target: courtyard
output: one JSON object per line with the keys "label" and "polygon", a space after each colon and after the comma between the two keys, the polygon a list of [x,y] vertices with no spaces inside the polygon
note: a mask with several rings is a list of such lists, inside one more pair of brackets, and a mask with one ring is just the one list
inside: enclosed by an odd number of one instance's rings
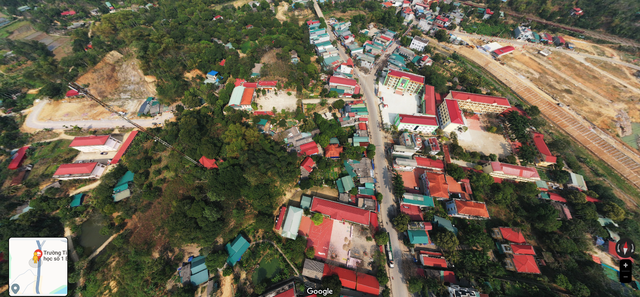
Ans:
{"label": "courtyard", "polygon": [[383,122],[386,125],[393,125],[398,114],[406,114],[413,115],[419,112],[418,106],[420,101],[420,96],[416,94],[411,95],[407,94],[403,95],[396,94],[390,89],[380,83],[377,85],[378,91],[378,97],[380,97],[385,106],[380,108]]}
{"label": "courtyard", "polygon": [[257,103],[259,111],[272,111],[275,107],[275,110],[279,112],[283,110],[291,111],[295,111],[297,106],[297,99],[294,94],[288,95],[286,91],[282,90],[277,92],[271,91],[255,99],[256,104]]}
{"label": "courtyard", "polygon": [[329,248],[328,259],[337,262],[344,264],[351,269],[360,268],[372,270],[371,263],[373,260],[373,255],[378,248],[373,240],[367,241],[367,236],[372,236],[370,229],[358,224],[354,224],[333,220],[333,228]]}
{"label": "courtyard", "polygon": [[482,116],[475,115],[472,117],[467,117],[467,121],[469,129],[466,132],[458,133],[458,139],[460,146],[469,151],[476,151],[486,155],[495,154],[500,158],[505,157],[512,154],[511,146],[502,135],[486,131],[482,124]]}

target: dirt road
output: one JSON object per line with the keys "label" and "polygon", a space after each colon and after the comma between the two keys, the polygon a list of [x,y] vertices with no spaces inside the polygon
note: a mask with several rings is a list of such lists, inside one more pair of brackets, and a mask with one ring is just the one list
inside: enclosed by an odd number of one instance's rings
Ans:
{"label": "dirt road", "polygon": [[[458,52],[481,66],[510,88],[531,105],[536,105],[548,120],[563,130],[570,136],[605,162],[634,185],[640,189],[640,165],[638,161],[640,156],[626,147],[620,141],[609,136],[597,128],[588,127],[584,125],[570,113],[555,103],[553,99],[526,80],[520,78],[517,74],[476,50],[471,50],[465,47],[458,47]],[[630,202],[637,205],[635,201]]]}
{"label": "dirt road", "polygon": [[[41,101],[34,106],[28,116],[25,122],[25,126],[36,129],[43,129],[47,128],[52,129],[64,129],[70,127],[76,126],[83,128],[110,128],[123,127],[133,128],[133,126],[124,120],[83,120],[61,121],[39,121],[38,116],[47,103],[47,101]],[[133,120],[138,124],[144,127],[152,127],[154,123],[162,123],[174,117],[171,112],[165,112],[161,115],[147,120]]]}

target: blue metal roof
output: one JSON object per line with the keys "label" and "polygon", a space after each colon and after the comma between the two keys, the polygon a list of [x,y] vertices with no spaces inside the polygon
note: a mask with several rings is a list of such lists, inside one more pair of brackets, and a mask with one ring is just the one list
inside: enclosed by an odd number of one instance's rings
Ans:
{"label": "blue metal roof", "polygon": [[208,73],[207,74],[207,75],[211,75],[214,76],[218,74],[220,72],[218,72],[214,70],[213,70]]}

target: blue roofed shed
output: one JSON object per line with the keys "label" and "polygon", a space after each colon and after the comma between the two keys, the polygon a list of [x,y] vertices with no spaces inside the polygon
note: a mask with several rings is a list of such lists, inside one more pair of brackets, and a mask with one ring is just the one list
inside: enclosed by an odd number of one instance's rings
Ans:
{"label": "blue roofed shed", "polygon": [[242,256],[250,246],[249,242],[241,235],[238,235],[232,242],[227,244],[225,248],[229,254],[227,261],[232,267],[240,260]]}
{"label": "blue roofed shed", "polygon": [[134,178],[134,173],[130,171],[127,171],[119,180],[116,186],[125,185],[123,184],[128,184],[129,182],[133,182]]}
{"label": "blue roofed shed", "polygon": [[84,194],[80,193],[75,195],[74,195],[72,200],[70,204],[70,207],[76,207],[81,205],[82,203],[82,199]]}
{"label": "blue roofed shed", "polygon": [[313,198],[309,196],[303,195],[301,199],[300,206],[303,209],[310,209],[312,202],[312,200]]}
{"label": "blue roofed shed", "polygon": [[189,277],[188,279],[183,279],[181,274],[181,283],[188,281],[193,285],[197,286],[205,282],[209,279],[209,273],[205,263],[205,256],[197,256],[199,257],[190,258],[188,266],[183,266],[183,269],[188,269],[184,267],[189,267],[189,272],[187,272]]}

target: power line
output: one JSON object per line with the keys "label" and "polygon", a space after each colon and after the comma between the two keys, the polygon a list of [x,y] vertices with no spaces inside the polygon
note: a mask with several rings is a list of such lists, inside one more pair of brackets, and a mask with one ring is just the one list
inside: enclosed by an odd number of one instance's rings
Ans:
{"label": "power line", "polygon": [[68,86],[72,89],[94,101],[109,111],[116,114],[123,119],[141,131],[151,136],[156,141],[161,143],[166,147],[179,154],[184,158],[195,165],[203,168],[203,165],[193,159],[160,138],[154,134],[150,132],[145,128],[131,120],[123,114],[117,111],[99,99],[92,95],[89,91],[78,84],[74,82],[69,82]]}

